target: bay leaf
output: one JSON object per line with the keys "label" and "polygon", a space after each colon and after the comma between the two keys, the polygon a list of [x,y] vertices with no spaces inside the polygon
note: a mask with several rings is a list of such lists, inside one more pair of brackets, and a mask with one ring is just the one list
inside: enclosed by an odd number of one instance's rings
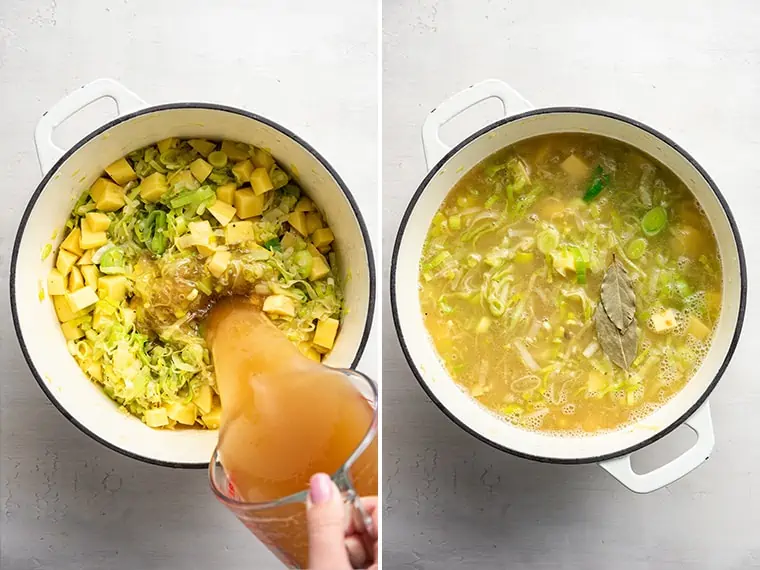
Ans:
{"label": "bay leaf", "polygon": [[601,299],[604,310],[613,324],[620,332],[624,332],[633,321],[635,310],[635,294],[629,277],[624,267],[618,260],[613,258],[613,262],[606,271],[601,286]]}
{"label": "bay leaf", "polygon": [[602,349],[614,364],[625,370],[629,369],[636,356],[638,341],[638,333],[636,323],[632,321],[624,331],[620,331],[600,304],[597,307],[595,315],[595,322],[598,341]]}

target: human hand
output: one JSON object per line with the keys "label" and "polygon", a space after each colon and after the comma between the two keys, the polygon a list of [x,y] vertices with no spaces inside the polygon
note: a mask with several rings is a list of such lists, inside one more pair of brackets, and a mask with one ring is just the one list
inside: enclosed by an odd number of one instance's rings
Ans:
{"label": "human hand", "polygon": [[[309,539],[309,570],[345,570],[358,569],[377,570],[378,545],[376,535],[370,538],[357,532],[351,516],[346,521],[346,508],[340,492],[327,474],[315,474],[310,481],[310,490],[307,505],[307,520]],[[376,533],[378,528],[377,497],[361,498],[363,506],[371,517]],[[368,540],[371,542],[370,551],[364,546]]]}

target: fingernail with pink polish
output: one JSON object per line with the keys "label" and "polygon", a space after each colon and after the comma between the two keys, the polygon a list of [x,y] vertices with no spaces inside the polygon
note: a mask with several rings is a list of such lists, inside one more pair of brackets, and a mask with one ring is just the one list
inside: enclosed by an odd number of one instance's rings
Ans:
{"label": "fingernail with pink polish", "polygon": [[330,500],[333,488],[332,482],[329,476],[323,473],[319,473],[312,476],[310,480],[310,490],[309,495],[312,503],[316,505],[322,504],[327,502]]}

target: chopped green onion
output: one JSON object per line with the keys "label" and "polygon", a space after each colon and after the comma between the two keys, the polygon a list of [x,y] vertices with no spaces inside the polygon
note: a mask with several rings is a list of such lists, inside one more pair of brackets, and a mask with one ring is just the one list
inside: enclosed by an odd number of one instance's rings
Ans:
{"label": "chopped green onion", "polygon": [[526,264],[531,263],[534,259],[534,254],[531,252],[518,252],[515,256],[515,262],[519,264]]}
{"label": "chopped green onion", "polygon": [[451,215],[453,216],[449,216],[448,221],[449,227],[451,230],[458,231],[461,227],[461,216],[459,215]]}
{"label": "chopped green onion", "polygon": [[581,251],[576,245],[570,248],[573,255],[575,266],[576,277],[579,284],[584,284],[587,282],[586,269],[587,265],[584,259],[584,257]]}
{"label": "chopped green onion", "polygon": [[489,209],[498,201],[499,197],[497,194],[494,194],[488,198],[483,206],[487,209]]}
{"label": "chopped green onion", "polygon": [[651,237],[660,233],[666,226],[668,221],[667,212],[662,206],[657,206],[646,213],[641,221],[642,230],[644,234]]}
{"label": "chopped green onion", "polygon": [[48,243],[42,249],[41,255],[41,259],[44,260],[49,256],[52,251],[52,245]]}
{"label": "chopped green onion", "polygon": [[281,252],[282,250],[280,240],[277,238],[273,238],[266,241],[263,245],[265,248],[271,251],[276,251]]}
{"label": "chopped green onion", "polygon": [[298,267],[299,274],[303,278],[307,278],[311,272],[313,264],[313,256],[306,250],[302,250],[295,253],[293,258],[295,263]]}
{"label": "chopped green onion", "polygon": [[550,253],[558,247],[560,239],[559,234],[555,228],[550,228],[539,233],[537,237],[537,246],[540,252],[546,254]]}
{"label": "chopped green onion", "polygon": [[584,195],[583,200],[588,203],[600,194],[608,184],[610,178],[609,174],[605,173],[601,166],[597,166],[594,171],[593,178]]}
{"label": "chopped green onion", "polygon": [[625,250],[628,257],[634,260],[641,258],[645,252],[647,247],[647,240],[643,238],[637,238],[627,243]]}
{"label": "chopped green onion", "polygon": [[425,266],[426,270],[434,269],[449,258],[452,256],[448,251],[441,251],[432,258]]}
{"label": "chopped green onion", "polygon": [[222,168],[226,166],[228,161],[228,158],[226,153],[222,151],[212,151],[208,156],[208,162],[214,167],[218,168]]}
{"label": "chopped green onion", "polygon": [[99,265],[100,271],[106,274],[121,274],[125,273],[125,255],[123,250],[118,247],[113,247],[105,252],[101,257]]}

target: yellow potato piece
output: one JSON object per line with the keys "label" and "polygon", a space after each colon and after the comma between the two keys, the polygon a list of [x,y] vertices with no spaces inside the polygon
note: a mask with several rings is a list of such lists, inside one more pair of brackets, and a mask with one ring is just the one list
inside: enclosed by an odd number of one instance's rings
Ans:
{"label": "yellow potato piece", "polygon": [[255,235],[252,221],[241,221],[239,222],[232,222],[225,227],[225,240],[228,245],[232,245],[255,239]]}
{"label": "yellow potato piece", "polygon": [[61,329],[64,335],[67,340],[76,340],[84,336],[84,333],[79,326],[76,321],[72,321],[61,323]]}
{"label": "yellow potato piece", "polygon": [[234,203],[235,194],[237,187],[236,183],[230,183],[219,186],[217,189],[216,192],[217,201],[218,200],[231,205]]}
{"label": "yellow potato piece", "polygon": [[306,222],[306,216],[304,212],[293,212],[288,215],[287,220],[289,224],[303,236],[305,237],[309,235],[308,232]]}
{"label": "yellow potato piece", "polygon": [[274,315],[294,317],[295,315],[295,308],[292,299],[285,295],[270,295],[264,300],[263,311]]}
{"label": "yellow potato piece", "polygon": [[213,400],[213,391],[210,386],[204,385],[199,388],[193,399],[193,402],[197,407],[201,414],[207,414],[212,410]]}
{"label": "yellow potato piece", "polygon": [[237,212],[236,208],[227,203],[217,199],[212,205],[207,208],[209,212],[215,217],[222,227],[226,226],[230,222]]}
{"label": "yellow potato piece", "polygon": [[260,167],[255,169],[254,169],[250,176],[250,183],[253,190],[257,195],[263,194],[273,189],[274,188],[266,168]]}
{"label": "yellow potato piece", "polygon": [[80,243],[83,249],[93,249],[101,247],[109,242],[105,231],[92,231],[84,218],[81,222],[81,232]]}
{"label": "yellow potato piece", "polygon": [[315,247],[319,249],[327,246],[334,241],[334,236],[332,231],[328,228],[322,228],[315,231],[312,236],[312,241]]}
{"label": "yellow potato piece", "polygon": [[176,147],[178,143],[178,139],[174,137],[170,137],[162,140],[155,144],[159,151],[162,155],[166,151]]}
{"label": "yellow potato piece", "polygon": [[198,152],[205,158],[216,148],[216,144],[212,142],[202,139],[193,139],[188,141],[190,146]]}
{"label": "yellow potato piece", "polygon": [[66,292],[66,283],[65,278],[58,269],[52,269],[48,276],[47,283],[47,289],[48,295],[64,295]]}
{"label": "yellow potato piece", "polygon": [[242,219],[245,219],[260,215],[263,211],[266,199],[265,196],[255,194],[249,187],[235,191],[234,202],[238,217]]}
{"label": "yellow potato piece", "polygon": [[74,265],[78,259],[77,255],[68,251],[61,249],[58,254],[56,262],[56,269],[60,272],[63,277],[67,276],[70,270]]}
{"label": "yellow potato piece", "polygon": [[84,368],[85,373],[89,375],[93,379],[100,381],[102,380],[102,367],[100,364],[92,362]]}
{"label": "yellow potato piece", "polygon": [[190,165],[190,170],[193,175],[199,182],[203,183],[209,175],[213,170],[213,167],[207,162],[200,158],[193,161]]}
{"label": "yellow potato piece", "polygon": [[66,322],[85,315],[85,311],[79,312],[73,311],[65,295],[56,296],[58,295],[52,297],[54,308],[57,316],[60,322]]}
{"label": "yellow potato piece", "polygon": [[82,266],[91,265],[93,264],[92,257],[95,251],[91,249],[85,251],[81,258],[77,261],[76,265]]}
{"label": "yellow potato piece", "polygon": [[228,251],[216,251],[210,259],[208,263],[208,267],[209,271],[214,277],[219,278],[224,274],[231,260],[231,253]]}
{"label": "yellow potato piece", "polygon": [[317,256],[313,256],[313,260],[312,267],[309,277],[310,280],[315,281],[321,279],[329,274],[330,268],[321,255]]}
{"label": "yellow potato piece", "polygon": [[85,285],[90,286],[97,289],[98,282],[99,276],[99,271],[97,266],[93,265],[86,265],[81,268],[81,272],[84,279]]}
{"label": "yellow potato piece", "polygon": [[101,212],[89,212],[85,215],[85,219],[91,231],[97,232],[101,231],[105,231],[109,228],[111,221],[109,217],[105,214]]}
{"label": "yellow potato piece", "polygon": [[202,420],[205,426],[209,429],[219,429],[221,421],[221,410],[220,406],[212,409],[212,411],[202,416]]}
{"label": "yellow potato piece", "polygon": [[78,312],[87,309],[96,303],[99,299],[93,287],[85,286],[74,292],[68,293],[65,296],[73,312]]}
{"label": "yellow potato piece", "polygon": [[161,173],[156,172],[144,179],[140,185],[140,197],[147,202],[157,202],[169,189],[168,183],[165,175]]}
{"label": "yellow potato piece", "polygon": [[699,319],[691,315],[687,333],[692,335],[699,340],[704,340],[708,338],[712,330]]}
{"label": "yellow potato piece", "polygon": [[243,184],[249,180],[253,171],[254,167],[250,160],[245,160],[235,164],[231,169],[233,174],[237,180],[239,184]]}
{"label": "yellow potato piece", "polygon": [[223,140],[221,146],[221,151],[225,153],[231,161],[240,161],[248,159],[249,155],[249,146],[243,143],[227,140]]}
{"label": "yellow potato piece", "polygon": [[307,212],[306,215],[306,229],[308,234],[310,235],[319,229],[323,228],[323,222],[322,218],[320,214],[316,212]]}
{"label": "yellow potato piece", "polygon": [[75,266],[71,268],[69,275],[68,290],[71,292],[73,292],[84,287],[85,283],[82,273],[79,268]]}
{"label": "yellow potato piece", "polygon": [[196,405],[192,403],[184,404],[176,402],[169,405],[167,411],[168,417],[183,425],[192,425],[195,423],[197,414],[197,409]]}
{"label": "yellow potato piece", "polygon": [[118,186],[114,185],[114,187],[108,189],[96,203],[96,209],[107,212],[117,211],[125,205],[125,197],[123,191]]}
{"label": "yellow potato piece", "polygon": [[89,192],[94,201],[97,202],[102,199],[105,194],[109,192],[114,192],[123,193],[123,188],[106,178],[102,177],[96,180],[91,187]]}
{"label": "yellow potato piece", "polygon": [[61,244],[61,248],[77,255],[77,256],[81,256],[84,252],[80,242],[81,238],[81,234],[80,230],[77,226],[66,237]]}
{"label": "yellow potato piece", "polygon": [[339,321],[333,318],[329,318],[324,320],[319,321],[317,325],[313,340],[314,344],[327,349],[332,349],[339,325]]}
{"label": "yellow potato piece", "polygon": [[166,408],[160,407],[162,408],[155,408],[146,410],[144,414],[144,422],[150,427],[155,428],[167,426],[169,424],[169,420]]}
{"label": "yellow potato piece", "polygon": [[263,149],[258,147],[254,149],[254,154],[252,159],[255,166],[259,168],[263,168],[268,171],[275,163],[275,161],[271,154]]}
{"label": "yellow potato piece", "polygon": [[129,163],[125,158],[120,158],[105,168],[106,173],[118,184],[122,186],[129,182],[137,179],[137,175]]}
{"label": "yellow potato piece", "polygon": [[127,290],[127,278],[123,275],[111,275],[98,278],[98,293],[101,298],[108,298],[118,302],[120,302],[125,299]]}
{"label": "yellow potato piece", "polygon": [[309,198],[304,196],[300,198],[295,207],[293,211],[312,212],[315,208],[313,201]]}
{"label": "yellow potato piece", "polygon": [[562,162],[560,166],[566,173],[575,178],[582,178],[587,176],[589,172],[589,167],[585,162],[574,154],[572,154]]}

